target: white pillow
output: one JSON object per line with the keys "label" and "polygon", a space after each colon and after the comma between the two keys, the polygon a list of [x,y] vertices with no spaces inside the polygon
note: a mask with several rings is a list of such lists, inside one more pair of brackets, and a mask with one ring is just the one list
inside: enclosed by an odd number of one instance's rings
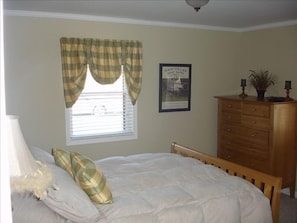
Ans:
{"label": "white pillow", "polygon": [[13,193],[11,194],[12,208],[12,213],[13,223],[40,223],[42,222],[47,223],[51,223],[58,222],[60,223],[65,222],[65,223],[70,221],[68,219],[68,221],[60,215],[59,215],[45,205],[41,200],[37,200],[35,196],[31,193],[30,192],[27,192],[23,193]]}
{"label": "white pillow", "polygon": [[37,147],[31,147],[30,150],[32,154],[35,158],[35,159],[40,161],[46,164],[55,164],[54,158],[53,155],[46,151]]}
{"label": "white pillow", "polygon": [[36,159],[47,164],[51,170],[53,175],[54,183],[59,189],[49,188],[47,197],[41,201],[48,206],[52,210],[69,220],[80,223],[87,223],[97,222],[100,217],[99,213],[95,206],[85,192],[80,188],[69,174],[64,170],[56,165],[54,159],[52,155],[46,151],[35,147],[31,150]]}
{"label": "white pillow", "polygon": [[89,222],[87,223],[97,222],[100,216],[98,211],[95,206],[84,191],[79,187],[76,183],[66,171],[59,167],[54,165],[49,165],[52,170],[55,184],[58,188],[57,190],[52,188],[48,190],[48,196],[42,201],[50,208],[64,217],[71,220],[75,222],[83,222],[81,223]]}

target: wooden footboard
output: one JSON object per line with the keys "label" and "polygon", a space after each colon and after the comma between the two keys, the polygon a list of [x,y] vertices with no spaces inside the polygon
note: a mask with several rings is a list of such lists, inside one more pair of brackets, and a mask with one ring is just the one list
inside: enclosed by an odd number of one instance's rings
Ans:
{"label": "wooden footboard", "polygon": [[191,157],[199,160],[206,164],[209,164],[217,167],[225,171],[230,175],[240,177],[248,181],[253,184],[263,192],[266,197],[270,200],[270,202],[272,213],[273,222],[275,223],[279,222],[279,216],[280,196],[282,180],[280,177],[276,177],[236,164],[229,161],[205,154],[189,148],[184,146],[173,143],[171,146],[171,152],[179,154],[186,157]]}

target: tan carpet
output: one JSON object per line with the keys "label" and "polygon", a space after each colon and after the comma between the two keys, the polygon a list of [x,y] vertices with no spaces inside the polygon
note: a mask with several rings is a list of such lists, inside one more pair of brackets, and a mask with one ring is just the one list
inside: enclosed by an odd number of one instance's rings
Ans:
{"label": "tan carpet", "polygon": [[291,198],[287,195],[282,193],[281,195],[280,210],[280,223],[297,223],[297,198],[293,199]]}

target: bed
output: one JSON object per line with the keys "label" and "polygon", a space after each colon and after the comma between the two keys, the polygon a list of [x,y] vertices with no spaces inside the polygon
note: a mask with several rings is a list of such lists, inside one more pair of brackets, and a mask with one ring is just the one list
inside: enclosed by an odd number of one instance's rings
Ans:
{"label": "bed", "polygon": [[[13,223],[28,222],[71,223],[76,222],[93,223],[145,223],[160,222],[164,223],[181,222],[193,223],[202,222],[254,222],[278,222],[281,182],[281,178],[275,177],[223,160],[202,153],[173,142],[170,153],[150,153],[110,157],[93,161],[82,155],[59,149],[54,150],[53,155],[38,148],[31,148],[31,152],[35,158],[47,164],[53,172],[55,186],[48,189],[48,196],[43,200],[38,200],[30,193],[12,194],[13,218]],[[70,165],[77,165],[77,159],[82,157],[83,162],[88,171],[83,174],[94,174],[102,180],[99,184],[103,186],[99,197],[91,195],[87,184],[81,184],[78,180],[81,176],[82,171]],[[96,171],[90,171],[95,166]],[[61,155],[59,160],[57,154]]]}

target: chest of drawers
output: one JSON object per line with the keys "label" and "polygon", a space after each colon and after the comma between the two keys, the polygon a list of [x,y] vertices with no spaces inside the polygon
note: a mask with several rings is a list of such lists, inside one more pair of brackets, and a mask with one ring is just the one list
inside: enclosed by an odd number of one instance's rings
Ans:
{"label": "chest of drawers", "polygon": [[291,196],[294,196],[296,176],[296,158],[297,124],[297,101],[279,102],[270,102],[263,100],[259,100],[255,97],[250,97],[242,98],[238,96],[217,96],[218,102],[218,136],[217,153],[218,157],[268,173],[273,175],[282,177],[283,181],[283,188],[289,187]]}

